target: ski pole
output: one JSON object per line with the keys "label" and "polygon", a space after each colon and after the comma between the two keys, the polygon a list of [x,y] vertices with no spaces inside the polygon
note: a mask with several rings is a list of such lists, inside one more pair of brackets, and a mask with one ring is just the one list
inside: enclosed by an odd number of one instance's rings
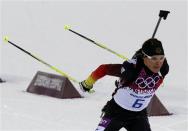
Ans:
{"label": "ski pole", "polygon": [[170,14],[170,11],[160,10],[159,17],[159,19],[156,26],[152,36],[152,38],[154,38],[160,23],[161,19],[163,18],[165,21],[168,15],[169,12]]}
{"label": "ski pole", "polygon": [[70,28],[70,26],[66,25],[64,27],[65,30],[68,30],[73,33],[85,39],[98,46],[112,53],[121,58],[125,60],[128,60],[128,58],[110,49],[104,45],[93,40],[75,31]]}
{"label": "ski pole", "polygon": [[67,77],[70,81],[71,80],[76,83],[80,83],[78,81],[64,72],[53,66],[47,63],[38,57],[32,54],[24,49],[20,47],[14,43],[8,40],[10,39],[6,36],[3,38],[5,42],[7,42],[15,47],[19,49],[30,56],[42,63],[47,66],[51,69],[57,72],[63,76]]}

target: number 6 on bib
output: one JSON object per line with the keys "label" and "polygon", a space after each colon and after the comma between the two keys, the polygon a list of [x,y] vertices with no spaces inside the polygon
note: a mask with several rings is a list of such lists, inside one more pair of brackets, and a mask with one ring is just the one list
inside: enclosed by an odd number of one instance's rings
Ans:
{"label": "number 6 on bib", "polygon": [[142,102],[146,100],[140,99],[136,99],[136,100],[132,106],[132,107],[136,108],[140,108],[143,104]]}

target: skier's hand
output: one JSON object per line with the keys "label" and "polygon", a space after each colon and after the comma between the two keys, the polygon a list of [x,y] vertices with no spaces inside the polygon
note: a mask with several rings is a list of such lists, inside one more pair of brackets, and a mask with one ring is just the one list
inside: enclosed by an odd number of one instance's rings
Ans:
{"label": "skier's hand", "polygon": [[85,82],[87,81],[85,80],[81,82],[79,82],[79,83],[81,90],[85,92],[90,92],[90,91],[93,87],[93,85],[89,85]]}

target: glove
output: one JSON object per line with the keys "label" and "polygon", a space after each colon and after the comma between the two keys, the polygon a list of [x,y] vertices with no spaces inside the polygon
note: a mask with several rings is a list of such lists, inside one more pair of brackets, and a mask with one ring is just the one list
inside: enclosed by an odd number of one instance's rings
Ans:
{"label": "glove", "polygon": [[81,90],[85,92],[90,92],[90,91],[93,87],[93,85],[88,85],[85,79],[84,81],[80,82],[79,83]]}

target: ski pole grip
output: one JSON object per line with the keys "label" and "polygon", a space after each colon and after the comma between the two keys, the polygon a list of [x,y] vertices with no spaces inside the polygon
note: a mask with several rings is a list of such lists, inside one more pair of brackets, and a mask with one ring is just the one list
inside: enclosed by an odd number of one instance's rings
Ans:
{"label": "ski pole grip", "polygon": [[170,13],[170,11],[160,10],[159,17],[162,17],[165,21],[166,17],[167,19],[168,13]]}

